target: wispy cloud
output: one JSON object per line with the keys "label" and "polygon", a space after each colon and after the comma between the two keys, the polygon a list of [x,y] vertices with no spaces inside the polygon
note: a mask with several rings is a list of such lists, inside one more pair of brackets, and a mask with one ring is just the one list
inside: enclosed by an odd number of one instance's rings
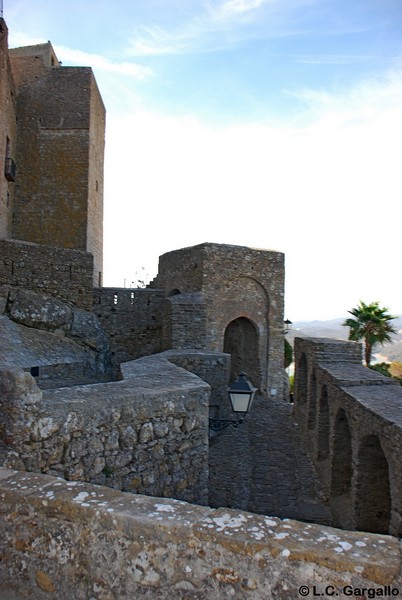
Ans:
{"label": "wispy cloud", "polygon": [[229,0],[223,4],[224,10],[233,11],[239,13],[247,12],[253,10],[262,6],[267,0]]}
{"label": "wispy cloud", "polygon": [[[153,77],[154,73],[150,67],[127,61],[119,62],[115,62],[99,54],[89,53],[59,45],[53,46],[60,61],[71,65],[82,66],[89,66],[95,69],[110,73],[124,75],[139,80],[144,80]],[[31,37],[19,32],[15,32],[10,35],[10,47],[26,46],[40,44],[47,42],[47,40],[37,37]]]}
{"label": "wispy cloud", "polygon": [[390,133],[395,127],[390,126],[390,122],[400,123],[402,114],[402,69],[393,69],[376,78],[366,79],[347,89],[340,90],[318,89],[306,88],[287,92],[298,99],[304,105],[305,109],[300,111],[298,121],[312,132],[320,132],[323,136],[348,130],[352,128],[356,131],[362,127],[372,126],[381,122]]}
{"label": "wispy cloud", "polygon": [[373,56],[356,54],[356,55],[341,54],[325,55],[319,55],[303,56],[297,56],[295,60],[298,64],[321,65],[346,65],[358,63],[365,63],[379,57]]}
{"label": "wispy cloud", "polygon": [[55,49],[59,59],[74,65],[88,65],[95,69],[127,76],[140,80],[146,79],[154,75],[153,70],[149,67],[130,62],[114,62],[98,54],[87,53],[82,51],[56,45]]}
{"label": "wispy cloud", "polygon": [[267,4],[267,0],[228,0],[216,6],[216,9],[210,14],[218,15],[222,18],[223,17],[230,17],[242,15],[243,16],[247,13],[253,12],[260,8],[264,5]]}
{"label": "wispy cloud", "polygon": [[[279,0],[227,0],[218,2],[209,0],[205,0],[197,11],[193,13],[187,21],[178,26],[173,27],[148,26],[141,29],[138,35],[131,40],[128,54],[134,56],[148,56],[178,54],[197,51],[207,52],[219,48],[243,37],[241,33],[250,22],[251,17],[256,17],[259,10],[269,4],[276,5]],[[222,39],[222,32],[227,31],[230,26],[232,36]]]}

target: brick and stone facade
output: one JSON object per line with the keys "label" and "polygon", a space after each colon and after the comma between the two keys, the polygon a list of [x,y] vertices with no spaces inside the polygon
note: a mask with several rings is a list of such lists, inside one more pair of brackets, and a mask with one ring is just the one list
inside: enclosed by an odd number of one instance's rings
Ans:
{"label": "brick and stone facade", "polygon": [[[1,237],[38,243],[47,246],[85,251],[93,255],[93,284],[98,285],[102,283],[103,241],[103,167],[105,120],[105,109],[91,69],[84,67],[62,67],[58,60],[50,43],[9,50],[7,54],[5,43],[3,62],[6,66],[11,65],[11,69],[2,71],[6,84],[2,92],[8,111],[1,117],[7,122],[0,125],[10,141],[10,151],[13,155],[17,166],[17,172],[12,209],[12,231],[9,226],[10,218],[4,211],[5,185],[2,181],[2,224]],[[17,121],[12,118],[14,104]],[[15,88],[15,100],[10,100]],[[4,153],[5,139],[0,152]]]}
{"label": "brick and stone facade", "polygon": [[8,30],[4,19],[0,18],[0,131],[0,238],[9,238],[12,234],[12,225],[13,205],[15,182],[15,175],[14,168],[16,156],[16,91],[12,74],[8,51]]}
{"label": "brick and stone facade", "polygon": [[0,240],[0,297],[6,298],[9,291],[21,289],[48,295],[75,306],[88,310],[92,310],[93,296],[92,278],[93,268],[93,258],[91,254],[79,251],[52,247],[40,244],[10,240]]}
{"label": "brick and stone facade", "polygon": [[257,388],[266,396],[281,397],[283,390],[283,358],[284,336],[283,330],[284,286],[284,255],[279,252],[220,244],[205,243],[200,245],[171,252],[160,257],[158,275],[152,285],[163,289],[170,302],[168,323],[170,328],[171,347],[205,349],[228,352],[232,355],[232,381],[244,370]]}

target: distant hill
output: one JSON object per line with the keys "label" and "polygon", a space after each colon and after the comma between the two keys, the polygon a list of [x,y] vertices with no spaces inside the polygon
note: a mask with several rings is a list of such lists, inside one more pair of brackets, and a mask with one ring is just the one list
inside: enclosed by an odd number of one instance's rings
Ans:
{"label": "distant hill", "polygon": [[[287,338],[292,345],[295,337],[324,337],[332,339],[339,339],[348,340],[349,329],[342,324],[346,318],[336,318],[338,319],[293,322],[291,331],[287,334]],[[377,362],[402,362],[402,315],[393,321],[393,326],[399,332],[393,338],[393,342],[384,344],[384,346],[379,345],[375,347],[374,355]]]}

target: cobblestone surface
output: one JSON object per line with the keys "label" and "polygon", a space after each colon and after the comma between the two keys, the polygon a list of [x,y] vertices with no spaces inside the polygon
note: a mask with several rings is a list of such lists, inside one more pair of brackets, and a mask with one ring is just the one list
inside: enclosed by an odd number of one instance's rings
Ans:
{"label": "cobblestone surface", "polygon": [[210,505],[215,506],[227,506],[264,514],[325,523],[331,523],[330,513],[321,497],[321,491],[313,466],[302,445],[299,429],[292,416],[292,405],[257,397],[254,401],[251,411],[244,423],[237,428],[230,428],[219,433],[211,440],[210,451]]}

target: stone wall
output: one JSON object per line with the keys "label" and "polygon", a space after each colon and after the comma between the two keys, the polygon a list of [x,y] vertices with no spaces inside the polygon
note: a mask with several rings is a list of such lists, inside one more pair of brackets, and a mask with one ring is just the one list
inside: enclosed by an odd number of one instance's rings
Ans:
{"label": "stone wall", "polygon": [[[265,396],[283,397],[284,308],[284,255],[279,252],[220,244],[206,243],[170,252],[160,257],[158,274],[152,285],[164,290],[170,301],[171,346],[232,353],[232,379],[236,378],[240,371],[246,371],[249,377]],[[229,336],[227,331],[233,325]]]}
{"label": "stone wall", "polygon": [[12,218],[13,202],[15,182],[11,179],[12,172],[8,170],[8,175],[6,178],[6,171],[8,167],[12,167],[12,165],[6,165],[6,159],[16,159],[16,98],[14,82],[12,76],[10,63],[8,53],[8,31],[7,26],[3,18],[0,18],[0,129],[0,238],[7,238],[11,237],[12,227]]}
{"label": "stone wall", "polygon": [[49,247],[37,244],[12,240],[0,240],[0,290],[3,297],[7,295],[9,289],[23,289],[50,295],[58,299],[87,310],[92,310],[93,296],[92,280],[93,272],[93,258],[91,254],[80,251]]}
{"label": "stone wall", "polygon": [[124,362],[148,355],[160,352],[169,347],[164,334],[166,319],[164,318],[166,301],[162,290],[148,289],[96,288],[94,292],[93,311],[97,316],[103,329],[109,337],[113,364],[117,366]]}
{"label": "stone wall", "polygon": [[209,384],[211,391],[209,403],[209,416],[212,418],[230,418],[233,413],[230,407],[227,390],[228,386],[230,370],[230,355],[219,352],[215,352],[199,351],[187,349],[182,351],[176,350],[165,351],[164,355],[175,365],[182,367],[188,371],[197,375],[201,379]]}
{"label": "stone wall", "polygon": [[313,461],[331,509],[334,524],[340,527],[402,535],[402,388],[397,382],[363,366],[361,345],[357,343],[313,338],[297,339],[295,341],[295,394],[294,413],[303,433],[305,444]]}
{"label": "stone wall", "polygon": [[71,480],[88,481],[137,493],[172,497],[199,503],[208,503],[208,403],[210,388],[196,376],[171,364],[163,355],[144,358],[122,366],[123,381],[40,391],[32,377],[22,370],[4,370],[1,374],[1,401],[0,458],[4,465],[36,472],[49,473]]}
{"label": "stone wall", "polygon": [[0,594],[3,600],[72,600],[108,600],[132,598],[179,600],[239,599],[260,600],[284,600],[320,596],[397,597],[402,591],[400,542],[388,536],[343,531],[327,527],[226,509],[216,510],[173,500],[138,496],[84,483],[68,482],[48,476],[0,469],[0,555]]}
{"label": "stone wall", "polygon": [[103,166],[105,119],[105,110],[91,69],[86,67],[62,67],[56,58],[51,43],[10,50],[9,54],[17,91],[17,161],[19,172],[16,184],[13,218],[13,238],[52,246],[86,251],[92,253],[94,258],[94,285],[100,285],[102,268],[103,228]]}

